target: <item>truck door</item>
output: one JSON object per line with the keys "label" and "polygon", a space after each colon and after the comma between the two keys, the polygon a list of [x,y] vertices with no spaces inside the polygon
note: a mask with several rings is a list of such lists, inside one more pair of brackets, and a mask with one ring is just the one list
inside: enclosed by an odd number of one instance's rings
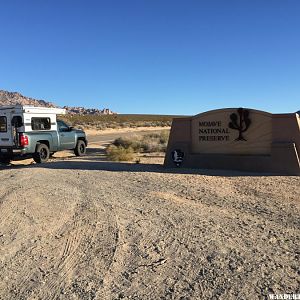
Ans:
{"label": "truck door", "polygon": [[12,114],[11,124],[12,128],[11,127],[12,132],[13,142],[14,145],[19,146],[19,133],[24,131],[24,125],[23,120],[21,115],[16,115]]}
{"label": "truck door", "polygon": [[58,147],[62,150],[70,149],[74,149],[76,145],[75,144],[75,136],[74,132],[72,132],[67,124],[60,120],[58,120],[57,123],[58,132],[60,144],[60,147]]}
{"label": "truck door", "polygon": [[11,114],[7,111],[0,111],[0,147],[12,147],[13,145],[13,136],[11,122]]}

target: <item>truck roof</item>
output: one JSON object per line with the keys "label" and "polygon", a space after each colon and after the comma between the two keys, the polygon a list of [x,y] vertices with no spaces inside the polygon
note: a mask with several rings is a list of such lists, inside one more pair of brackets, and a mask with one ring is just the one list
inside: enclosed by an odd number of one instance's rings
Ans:
{"label": "truck roof", "polygon": [[48,114],[66,114],[66,110],[64,109],[59,108],[39,107],[30,106],[16,105],[8,105],[6,106],[0,106],[0,110],[15,110],[20,112],[21,113],[27,113]]}

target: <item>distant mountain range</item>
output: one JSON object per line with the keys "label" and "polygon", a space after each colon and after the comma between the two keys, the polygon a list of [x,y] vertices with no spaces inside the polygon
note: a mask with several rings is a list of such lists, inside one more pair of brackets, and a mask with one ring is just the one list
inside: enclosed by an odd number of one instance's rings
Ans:
{"label": "distant mountain range", "polygon": [[[56,105],[54,103],[43,100],[39,100],[32,98],[24,96],[21,94],[17,92],[11,92],[3,90],[0,90],[0,106],[7,105],[13,105],[17,104],[33,106],[50,107],[60,107]],[[117,114],[108,109],[109,108],[99,109],[93,108],[77,107],[64,106],[63,108],[66,109],[66,110],[68,114],[85,115],[100,115]]]}

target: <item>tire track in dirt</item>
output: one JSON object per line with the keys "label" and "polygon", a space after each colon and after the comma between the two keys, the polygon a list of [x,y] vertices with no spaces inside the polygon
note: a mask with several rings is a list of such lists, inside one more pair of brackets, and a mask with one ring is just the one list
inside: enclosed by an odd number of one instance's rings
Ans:
{"label": "tire track in dirt", "polygon": [[[75,294],[80,299],[93,299],[102,286],[105,271],[112,263],[117,247],[119,235],[116,224],[111,223],[111,216],[108,212],[110,208],[103,203],[97,203],[101,197],[101,190],[99,195],[95,195],[95,186],[86,178],[81,178],[82,184],[79,191],[81,200],[78,204],[74,212],[72,225],[67,228],[67,232],[58,233],[65,237],[65,242],[60,257],[43,287],[36,295],[41,299],[56,299],[60,298],[64,299],[73,298]],[[103,244],[112,246],[108,249],[103,249]],[[88,260],[84,260],[87,256]]]}
{"label": "tire track in dirt", "polygon": [[78,209],[75,214],[74,219],[72,225],[68,229],[68,233],[64,233],[64,235],[68,235],[66,239],[63,251],[59,259],[54,267],[52,271],[52,275],[47,280],[44,286],[42,291],[38,294],[39,298],[44,299],[55,299],[60,292],[60,288],[65,284],[65,282],[70,275],[74,269],[77,262],[80,258],[84,247],[83,242],[82,244],[84,238],[87,242],[92,238],[92,233],[90,229],[82,219],[80,220],[79,216],[82,212]]}
{"label": "tire track in dirt", "polygon": [[[83,300],[100,299],[242,299],[249,297],[254,299],[267,294],[269,288],[294,292],[299,288],[297,277],[299,254],[297,243],[299,236],[299,227],[284,226],[290,215],[296,219],[299,208],[293,204],[299,194],[299,179],[267,178],[220,177],[214,176],[162,173],[153,168],[153,172],[139,172],[134,164],[115,171],[38,168],[32,170],[39,170],[30,180],[31,187],[27,202],[13,200],[13,195],[8,196],[11,200],[11,216],[17,208],[16,218],[25,206],[28,217],[33,218],[34,224],[25,216],[19,217],[20,226],[9,224],[13,234],[22,233],[22,244],[10,245],[18,250],[11,258],[3,260],[2,268],[4,284],[0,282],[0,299],[40,299]],[[41,239],[34,243],[29,240],[38,238],[31,228],[42,226],[45,232],[39,231]],[[282,220],[272,220],[283,208]],[[25,191],[21,189],[16,193],[20,197]],[[266,183],[270,184],[267,189],[263,189]],[[9,238],[4,238],[5,243],[10,242]],[[0,188],[0,194],[6,190]],[[276,186],[272,192],[274,181]]]}
{"label": "tire track in dirt", "polygon": [[[19,296],[21,299],[26,299],[42,286],[49,277],[53,267],[49,268],[49,265],[53,264],[56,260],[55,257],[59,257],[60,241],[55,238],[55,232],[48,232],[48,242],[44,243],[40,243],[38,248],[36,245],[32,246],[28,246],[18,253],[22,253],[22,256],[31,257],[36,257],[35,253],[39,255],[38,261],[41,260],[44,262],[41,265],[35,261],[29,262],[21,269],[18,277],[15,281],[11,290],[17,300]],[[70,217],[64,209],[63,212],[60,216],[62,220],[69,220]],[[40,189],[43,190],[39,185],[36,185],[40,188],[32,188],[38,196]],[[63,225],[65,232],[72,223],[70,221],[66,221],[70,224],[67,226]],[[40,258],[46,255],[46,260]],[[50,257],[48,257],[48,253],[52,253]],[[30,215],[30,206],[28,206],[29,212]],[[17,259],[21,260],[21,257]]]}
{"label": "tire track in dirt", "polygon": [[61,294],[63,287],[67,285],[74,271],[76,271],[76,266],[84,254],[93,238],[95,233],[95,222],[97,222],[98,217],[96,208],[92,202],[87,202],[87,197],[83,190],[80,190],[82,202],[78,203],[73,215],[71,224],[61,232],[58,233],[64,236],[64,246],[62,247],[62,251],[52,270],[50,275],[43,286],[43,289],[38,292],[37,297],[41,299],[56,299]]}
{"label": "tire track in dirt", "polygon": [[[179,240],[189,239],[188,232],[180,234],[175,237],[173,230],[180,231],[180,227],[176,223],[165,211],[156,211],[156,216],[154,220],[148,218],[149,216],[142,214],[136,214],[132,215],[131,206],[123,205],[123,202],[119,203],[115,201],[114,211],[118,211],[116,217],[119,230],[119,235],[118,244],[113,262],[105,279],[104,287],[100,294],[100,299],[117,299],[128,294],[136,293],[137,282],[135,277],[142,278],[146,278],[138,284],[148,284],[151,272],[170,272],[175,278],[177,273],[173,266],[169,265],[169,260],[172,260],[172,256],[176,257],[181,250]],[[151,199],[149,194],[146,195],[142,187],[140,191],[131,192],[131,187],[132,183],[129,178],[127,189],[122,191],[122,198],[130,197],[132,202],[136,202],[136,207],[140,207],[140,199],[146,198]],[[147,293],[144,289],[144,298],[152,299],[153,295],[151,289],[147,289]],[[128,212],[135,221],[128,222]],[[159,276],[155,281],[158,283],[164,279]],[[137,297],[138,294],[133,294]]]}
{"label": "tire track in dirt", "polygon": [[[76,274],[78,264],[89,251],[90,243],[98,244],[95,234],[99,233],[98,217],[98,208],[93,204],[87,190],[83,189],[77,189],[77,193],[81,195],[76,199],[77,203],[73,211],[72,215],[61,215],[61,218],[66,222],[47,238],[48,242],[45,244],[40,244],[38,250],[36,246],[28,247],[28,245],[21,248],[17,254],[17,258],[21,254],[17,261],[21,259],[22,256],[31,257],[33,252],[41,256],[48,253],[52,254],[40,264],[34,261],[31,262],[27,260],[20,270],[20,272],[10,288],[10,292],[14,299],[28,299],[28,297],[36,297],[39,299],[57,299],[64,290],[70,291],[73,288],[68,285],[72,285],[72,276],[75,271]],[[102,208],[101,212],[102,216],[104,212]],[[99,228],[103,231],[105,228]]]}
{"label": "tire track in dirt", "polygon": [[103,277],[103,287],[98,293],[99,299],[112,299],[111,288],[112,283],[113,285],[114,278],[114,274],[121,272],[126,254],[128,249],[127,244],[123,242],[123,229],[120,224],[120,222],[117,215],[114,215],[116,232],[115,233],[114,242],[113,240],[114,246],[113,251],[107,268]]}

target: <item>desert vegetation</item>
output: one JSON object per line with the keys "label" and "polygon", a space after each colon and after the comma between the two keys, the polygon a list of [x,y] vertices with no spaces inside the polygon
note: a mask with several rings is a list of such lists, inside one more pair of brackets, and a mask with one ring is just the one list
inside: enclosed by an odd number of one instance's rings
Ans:
{"label": "desert vegetation", "polygon": [[60,118],[68,123],[73,126],[80,127],[87,129],[96,129],[101,130],[108,129],[127,128],[150,127],[167,127],[171,126],[172,119],[176,116],[166,115],[145,115],[123,114],[116,114],[112,115],[65,115]]}
{"label": "desert vegetation", "polygon": [[106,151],[108,156],[110,160],[115,161],[131,161],[135,158],[135,154],[132,148],[126,148],[119,146],[111,145],[107,147]]}
{"label": "desert vegetation", "polygon": [[114,140],[112,144],[107,147],[106,151],[109,159],[115,161],[131,161],[137,158],[140,153],[165,152],[167,146],[169,135],[169,130],[164,130],[159,133],[150,133],[145,135],[132,137],[133,138],[124,138],[120,137]]}

